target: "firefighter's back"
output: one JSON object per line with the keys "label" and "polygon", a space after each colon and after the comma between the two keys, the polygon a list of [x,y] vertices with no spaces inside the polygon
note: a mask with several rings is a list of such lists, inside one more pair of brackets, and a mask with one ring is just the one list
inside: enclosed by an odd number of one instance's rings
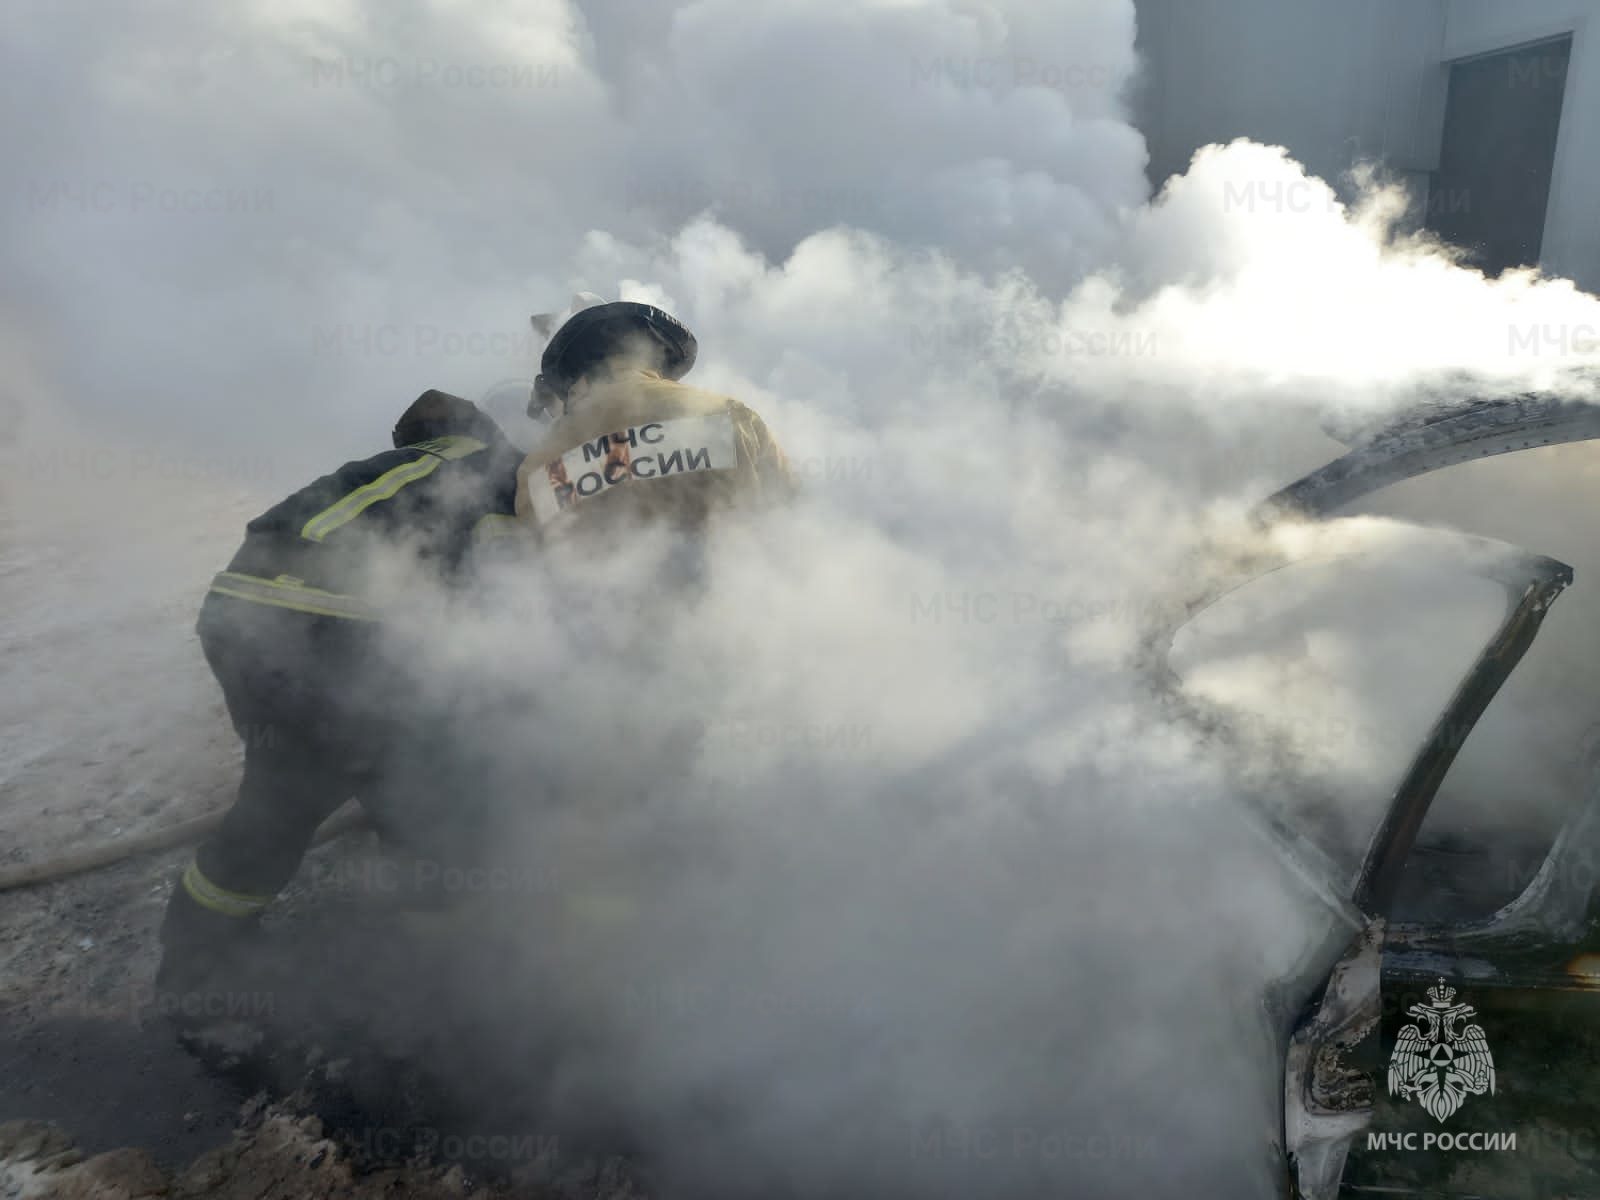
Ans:
{"label": "firefighter's back", "polygon": [[648,370],[624,370],[595,381],[575,397],[568,413],[555,422],[529,453],[518,473],[517,512],[547,537],[564,537],[579,530],[589,534],[637,522],[661,522],[683,531],[699,530],[713,513],[787,495],[790,484],[787,464],[763,422],[751,409],[731,398],[677,383]]}

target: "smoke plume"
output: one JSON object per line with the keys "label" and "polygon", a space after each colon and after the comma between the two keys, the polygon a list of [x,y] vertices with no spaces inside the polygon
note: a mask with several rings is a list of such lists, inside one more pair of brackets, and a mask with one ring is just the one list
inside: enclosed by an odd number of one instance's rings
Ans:
{"label": "smoke plume", "polygon": [[[60,604],[93,643],[92,662],[54,658],[42,610],[7,606],[25,668],[48,659],[87,688],[136,677],[184,702],[160,733],[134,701],[8,715],[37,762],[54,739],[149,746],[134,773],[217,759],[219,734],[181,605],[230,554],[242,518],[343,460],[381,450],[398,409],[426,386],[505,403],[542,349],[524,320],[581,289],[663,305],[700,336],[694,382],[756,408],[788,451],[805,492],[791,509],[717,531],[691,588],[658,588],[678,547],[640,544],[494,562],[473,597],[447,598],[380,561],[373,577],[396,602],[395,643],[518,833],[500,849],[540,884],[475,894],[503,958],[462,990],[546,1033],[557,1063],[536,1084],[552,1109],[616,1111],[683,1195],[1269,1195],[1280,1080],[1261,992],[1349,934],[1347,924],[1239,818],[1239,789],[1307,787],[1275,759],[1255,776],[1158,702],[1137,650],[1201,540],[1236,541],[1254,501],[1340,451],[1322,428],[1375,422],[1424,396],[1565,388],[1593,346],[1529,353],[1525,330],[1600,328],[1600,300],[1530,271],[1492,280],[1399,225],[1402,203],[1373,175],[1350,208],[1278,147],[1212,145],[1152,194],[1125,98],[1137,70],[1131,0],[808,0],[660,2],[114,4],[37,0],[5,34],[0,119],[12,185],[0,256],[9,396],[7,592],[20,596],[58,576],[50,546],[90,579],[133,579],[159,599],[137,639],[116,623],[117,591],[74,589]],[[1213,632],[1234,653],[1195,685],[1276,719],[1297,772],[1321,778],[1353,826],[1390,775],[1392,722],[1424,715],[1460,669],[1480,607],[1400,531],[1366,518],[1339,536],[1419,564],[1393,592],[1329,582],[1311,634],[1240,645],[1248,621]],[[1415,513],[1565,554],[1562,517],[1534,519],[1534,500],[1593,471],[1582,447],[1499,471],[1505,505],[1443,491],[1408,493]],[[1288,187],[1323,203],[1272,206]]]}

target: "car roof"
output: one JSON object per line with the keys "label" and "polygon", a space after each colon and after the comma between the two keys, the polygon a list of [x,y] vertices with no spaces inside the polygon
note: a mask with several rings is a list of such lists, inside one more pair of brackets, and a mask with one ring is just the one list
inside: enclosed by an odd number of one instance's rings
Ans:
{"label": "car roof", "polygon": [[1498,399],[1467,398],[1456,402],[1430,402],[1412,410],[1402,418],[1354,440],[1353,449],[1270,496],[1257,512],[1267,522],[1291,515],[1316,518],[1329,516],[1360,498],[1395,483],[1468,461],[1534,448],[1600,438],[1600,403],[1557,395],[1528,394]]}

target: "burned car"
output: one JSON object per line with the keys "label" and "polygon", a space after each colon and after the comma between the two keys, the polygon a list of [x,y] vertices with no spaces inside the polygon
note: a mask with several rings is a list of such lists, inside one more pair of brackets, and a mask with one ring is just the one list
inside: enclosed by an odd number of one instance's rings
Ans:
{"label": "burned car", "polygon": [[[1589,771],[1538,786],[1539,768],[1483,719],[1504,687],[1511,700],[1494,708],[1500,724],[1537,720],[1509,682],[1574,573],[1566,564],[1508,544],[1402,522],[1339,515],[1352,503],[1396,482],[1475,458],[1600,437],[1600,406],[1529,395],[1504,401],[1442,405],[1356,441],[1348,453],[1273,496],[1258,512],[1260,542],[1213,558],[1213,575],[1151,634],[1152,666],[1184,719],[1243,749],[1247,819],[1301,885],[1315,889],[1332,915],[1325,938],[1268,1000],[1266,1022],[1283,1064],[1281,1158],[1285,1194],[1315,1200],[1344,1195],[1540,1197],[1600,1194],[1600,1091],[1591,1082],[1600,1052],[1600,911],[1595,898],[1600,830],[1600,773],[1593,753],[1571,755]],[[1314,778],[1318,786],[1285,790],[1283,780]],[[1594,714],[1567,712],[1575,729]]]}

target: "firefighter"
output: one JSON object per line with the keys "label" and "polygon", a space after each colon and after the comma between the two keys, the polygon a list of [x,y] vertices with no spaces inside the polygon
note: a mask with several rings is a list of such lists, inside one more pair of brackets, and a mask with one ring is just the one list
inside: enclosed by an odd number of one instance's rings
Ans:
{"label": "firefighter", "polygon": [[689,330],[666,312],[641,302],[612,302],[582,308],[555,332],[544,352],[529,415],[557,414],[517,471],[516,511],[543,539],[565,539],[573,530],[621,532],[622,527],[648,517],[684,532],[697,532],[716,510],[789,496],[794,483],[785,457],[760,417],[738,401],[678,383],[694,364],[698,345]]}
{"label": "firefighter", "polygon": [[[680,322],[653,306],[623,302],[584,307],[557,331],[544,352],[528,413],[556,417],[526,457],[512,446],[493,422],[465,400],[429,391],[404,414],[394,433],[395,450],[346,466],[293,495],[250,524],[244,546],[211,586],[197,625],[203,647],[245,747],[245,768],[237,799],[216,835],[200,847],[169,902],[162,932],[164,952],[157,985],[169,993],[202,989],[227,974],[253,939],[257,919],[294,873],[320,823],[351,795],[361,799],[382,833],[404,842],[417,805],[397,823],[395,793],[427,793],[412,780],[394,781],[429,756],[414,748],[421,729],[443,742],[436,716],[417,711],[405,665],[379,648],[381,604],[362,594],[370,549],[403,545],[440,578],[461,578],[481,542],[509,537],[517,547],[565,542],[573,529],[620,531],[620,523],[653,516],[686,535],[699,530],[715,510],[790,494],[791,478],[785,458],[758,416],[739,402],[677,383],[696,359],[696,340]],[[443,833],[462,817],[453,809],[419,816]]]}
{"label": "firefighter", "polygon": [[235,801],[215,834],[200,847],[169,899],[161,933],[163,956],[157,984],[166,993],[183,993],[214,986],[252,941],[258,917],[294,874],[319,824],[348,798],[359,798],[383,833],[382,791],[396,749],[414,735],[414,716],[404,705],[410,690],[392,656],[379,652],[381,602],[366,594],[370,552],[402,548],[434,578],[448,581],[463,571],[475,543],[517,529],[513,490],[521,454],[488,416],[465,399],[429,390],[408,408],[392,432],[394,449],[344,466],[303,488],[248,524],[243,544],[225,570],[214,578],[200,612],[196,630],[244,748],[244,770]]}
{"label": "firefighter", "polygon": [[[564,600],[554,610],[572,659],[622,681],[656,675],[672,640],[659,634],[675,620],[693,620],[705,578],[706,533],[713,522],[781,502],[793,495],[794,483],[786,458],[759,415],[735,399],[678,383],[696,361],[697,341],[681,322],[655,306],[633,302],[594,302],[576,312],[552,336],[542,356],[528,415],[553,417],[518,469],[516,509],[539,548],[536,558],[553,593]],[[705,728],[704,715],[686,702],[669,709],[642,708],[626,698],[623,684],[616,708],[587,717],[579,736],[600,750],[613,738],[650,746],[648,780],[618,774],[597,784],[585,759],[571,776],[559,776],[557,762],[538,765],[554,797],[571,801],[596,825],[595,836],[566,842],[555,868],[567,935],[583,945],[611,928],[625,928],[644,904],[636,864],[610,860],[609,815],[649,804],[653,787],[690,769]],[[674,852],[662,845],[653,868],[667,870]]]}

